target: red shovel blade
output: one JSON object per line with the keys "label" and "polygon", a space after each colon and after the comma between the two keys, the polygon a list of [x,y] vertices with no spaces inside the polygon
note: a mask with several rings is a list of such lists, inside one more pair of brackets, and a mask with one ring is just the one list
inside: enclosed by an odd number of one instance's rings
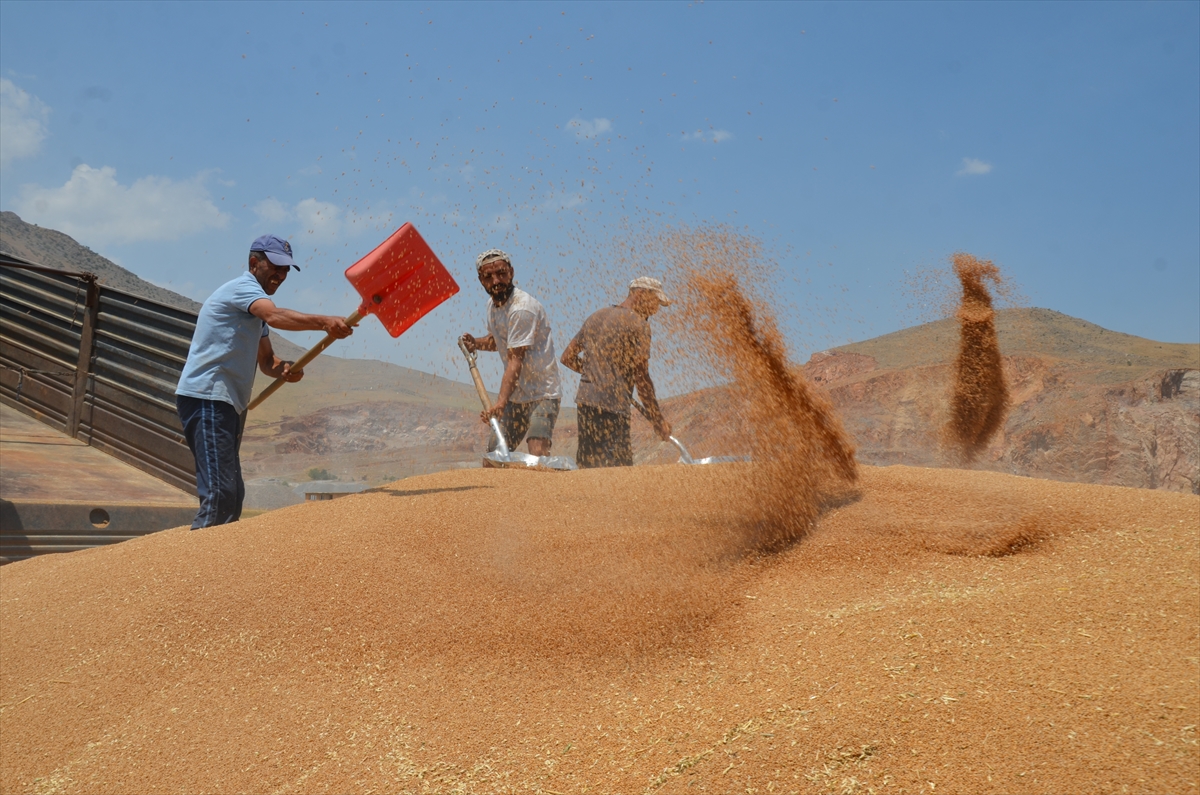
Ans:
{"label": "red shovel blade", "polygon": [[398,337],[422,317],[459,291],[458,285],[411,223],[406,223],[383,243],[345,271],[346,277],[363,299],[359,314],[375,314],[392,337]]}

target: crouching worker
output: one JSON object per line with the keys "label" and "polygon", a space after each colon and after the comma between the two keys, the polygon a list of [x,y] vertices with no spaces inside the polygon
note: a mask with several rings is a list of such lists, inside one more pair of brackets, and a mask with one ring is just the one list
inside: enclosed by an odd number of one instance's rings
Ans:
{"label": "crouching worker", "polygon": [[[550,456],[553,430],[558,416],[561,397],[560,381],[551,329],[545,310],[539,302],[514,284],[514,272],[509,255],[497,249],[490,249],[477,257],[477,272],[481,285],[490,297],[487,313],[488,336],[479,338],[464,333],[461,338],[470,351],[481,350],[498,352],[506,365],[497,399],[490,409],[481,412],[481,419],[486,425],[494,416],[498,420],[510,449],[515,450],[522,440],[527,438],[529,453],[536,456]],[[488,450],[493,452],[499,444],[493,433]]]}
{"label": "crouching worker", "polygon": [[665,441],[671,437],[671,427],[662,415],[649,372],[651,330],[648,319],[669,303],[658,279],[639,277],[630,283],[628,296],[621,304],[601,309],[590,316],[564,351],[561,364],[582,375],[576,398],[579,431],[577,461],[581,468],[621,466],[632,466],[633,458],[630,437],[630,408],[635,387],[658,436]]}
{"label": "crouching worker", "polygon": [[239,456],[241,436],[257,366],[265,375],[294,382],[302,378],[303,372],[291,373],[291,362],[280,360],[274,353],[267,327],[293,331],[318,330],[342,340],[353,332],[342,318],[301,313],[276,306],[271,298],[295,266],[290,243],[273,235],[263,235],[251,245],[248,271],[216,289],[201,308],[189,351],[176,391],[178,412],[187,442],[195,458],[197,488],[200,505],[192,530],[238,521],[245,495]]}

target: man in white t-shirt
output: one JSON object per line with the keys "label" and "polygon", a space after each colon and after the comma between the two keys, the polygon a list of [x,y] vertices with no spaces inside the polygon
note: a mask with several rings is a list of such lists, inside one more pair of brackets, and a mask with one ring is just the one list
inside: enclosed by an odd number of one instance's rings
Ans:
{"label": "man in white t-shirt", "polygon": [[[461,338],[470,350],[497,351],[506,365],[496,403],[480,415],[485,425],[494,417],[498,419],[511,450],[527,437],[530,454],[540,456],[550,455],[553,429],[558,415],[561,397],[561,387],[551,328],[545,311],[540,302],[513,284],[514,272],[509,255],[498,249],[490,249],[477,256],[477,273],[481,284],[490,297],[487,318],[488,335],[480,339],[465,333]],[[496,449],[497,440],[492,438],[488,451]]]}

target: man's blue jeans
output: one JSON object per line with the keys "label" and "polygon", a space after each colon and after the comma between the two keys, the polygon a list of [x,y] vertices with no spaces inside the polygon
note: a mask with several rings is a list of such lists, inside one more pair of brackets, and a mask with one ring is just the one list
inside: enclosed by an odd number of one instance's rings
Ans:
{"label": "man's blue jeans", "polygon": [[239,451],[244,418],[230,403],[177,395],[177,408],[188,444],[195,458],[197,490],[201,505],[192,525],[192,530],[239,521],[245,494],[245,488],[241,472]]}

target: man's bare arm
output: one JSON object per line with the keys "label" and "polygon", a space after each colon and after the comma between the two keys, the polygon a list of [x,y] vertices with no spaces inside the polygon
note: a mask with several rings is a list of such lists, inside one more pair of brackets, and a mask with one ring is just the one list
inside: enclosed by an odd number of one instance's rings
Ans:
{"label": "man's bare arm", "polygon": [[270,299],[260,298],[252,303],[249,309],[250,313],[264,321],[273,328],[292,331],[323,331],[337,339],[341,339],[351,335],[354,331],[341,317],[307,314],[276,306]]}
{"label": "man's bare arm", "polygon": [[523,361],[528,350],[526,347],[508,349],[508,357],[497,400],[490,410],[481,413],[482,418],[485,423],[492,417],[499,417],[506,406],[518,382],[523,365]]}
{"label": "man's bare arm", "polygon": [[583,361],[579,354],[582,352],[582,346],[578,334],[568,345],[564,351],[560,361],[564,366],[573,371],[578,373],[582,373]]}
{"label": "man's bare arm", "polygon": [[638,368],[634,375],[634,384],[639,398],[646,409],[652,424],[659,437],[665,441],[669,439],[672,430],[670,425],[665,419],[658,403],[653,382],[649,376],[648,363]]}
{"label": "man's bare arm", "polygon": [[273,351],[273,345],[269,336],[260,338],[257,355],[257,359],[260,370],[263,374],[273,378],[283,377],[290,382],[300,381],[303,376],[303,370],[292,374],[291,369],[292,362],[279,359]]}
{"label": "man's bare arm", "polygon": [[489,351],[493,352],[497,350],[496,344],[493,337],[490,333],[485,337],[477,338],[468,333],[464,333],[461,337],[466,344],[468,349],[473,352],[477,350]]}

